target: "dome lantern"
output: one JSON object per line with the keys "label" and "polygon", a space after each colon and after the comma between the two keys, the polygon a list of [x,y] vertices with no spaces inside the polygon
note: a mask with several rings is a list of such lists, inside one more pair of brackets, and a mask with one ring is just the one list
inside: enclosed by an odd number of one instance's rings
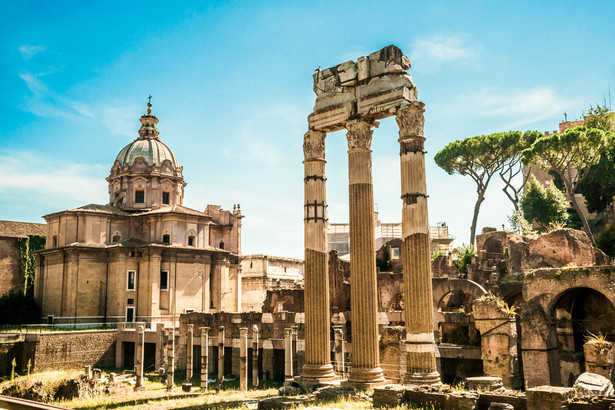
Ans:
{"label": "dome lantern", "polygon": [[117,156],[107,179],[109,184],[110,204],[125,210],[142,210],[155,209],[166,206],[181,205],[183,198],[183,191],[186,184],[183,179],[182,168],[171,149],[159,139],[159,132],[157,128],[158,118],[151,113],[151,95],[147,107],[147,114],[141,116],[140,121],[139,137],[122,149]]}

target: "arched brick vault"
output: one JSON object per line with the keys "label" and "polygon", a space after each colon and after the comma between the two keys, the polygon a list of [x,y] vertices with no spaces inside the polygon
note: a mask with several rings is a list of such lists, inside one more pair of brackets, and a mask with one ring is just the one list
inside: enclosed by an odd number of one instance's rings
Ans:
{"label": "arched brick vault", "polygon": [[612,273],[604,273],[602,267],[593,267],[593,268],[559,269],[542,269],[535,271],[533,279],[526,279],[523,284],[523,298],[525,302],[532,300],[538,301],[549,317],[552,317],[553,309],[560,297],[565,293],[574,288],[588,288],[596,291],[602,294],[615,306],[615,278]]}
{"label": "arched brick vault", "polygon": [[438,308],[443,298],[449,293],[455,291],[461,291],[472,296],[475,300],[487,294],[487,291],[479,284],[473,281],[465,279],[435,278],[432,277],[434,309]]}

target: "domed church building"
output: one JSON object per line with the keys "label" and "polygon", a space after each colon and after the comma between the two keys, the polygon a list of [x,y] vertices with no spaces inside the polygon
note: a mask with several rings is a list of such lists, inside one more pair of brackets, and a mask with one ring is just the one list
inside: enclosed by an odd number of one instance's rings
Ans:
{"label": "domed church building", "polygon": [[230,212],[216,205],[208,205],[203,212],[182,206],[185,185],[182,168],[172,150],[159,139],[158,120],[151,112],[151,102],[146,114],[142,116],[139,137],[120,151],[113,164],[108,179],[109,205],[92,204],[47,215],[47,247],[37,253],[35,296],[41,306],[44,320],[52,323],[145,322],[174,323],[184,312],[239,312],[241,305],[241,295],[238,258],[240,254],[242,217],[238,204]]}

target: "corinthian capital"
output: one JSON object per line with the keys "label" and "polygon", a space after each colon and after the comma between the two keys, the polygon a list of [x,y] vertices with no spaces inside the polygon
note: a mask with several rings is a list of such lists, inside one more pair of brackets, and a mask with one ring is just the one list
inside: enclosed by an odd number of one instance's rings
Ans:
{"label": "corinthian capital", "polygon": [[400,140],[420,138],[420,139],[424,139],[424,116],[423,114],[425,110],[423,102],[415,102],[413,104],[398,110],[396,114],[396,119],[399,129],[399,134]]}
{"label": "corinthian capital", "polygon": [[379,123],[376,121],[371,122],[361,121],[355,122],[348,122],[346,125],[347,132],[348,148],[351,149],[359,148],[362,149],[370,149],[371,145],[373,130],[370,128],[374,127],[378,127]]}
{"label": "corinthian capital", "polygon": [[310,130],[304,134],[303,148],[304,152],[304,157],[306,161],[315,160],[325,160],[325,141],[326,133],[322,131]]}

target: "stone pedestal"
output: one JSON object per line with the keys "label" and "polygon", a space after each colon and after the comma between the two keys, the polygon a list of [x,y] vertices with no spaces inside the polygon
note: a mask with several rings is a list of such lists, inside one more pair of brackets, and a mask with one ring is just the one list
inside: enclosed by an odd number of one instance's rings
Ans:
{"label": "stone pedestal", "polygon": [[402,231],[403,241],[402,250],[405,304],[404,315],[406,329],[407,359],[406,384],[440,384],[440,379],[436,367],[434,338],[433,331],[432,282],[431,284],[429,236],[424,149],[424,103],[415,102],[397,110],[396,117],[399,128],[400,159],[402,194]]}
{"label": "stone pedestal", "polygon": [[486,297],[473,301],[473,314],[476,327],[481,335],[481,355],[483,363],[483,369],[485,376],[500,377],[505,388],[522,388],[522,379],[519,373],[519,369],[517,349],[517,332],[515,316],[503,308],[503,301],[499,301],[494,297]]}
{"label": "stone pedestal", "polygon": [[330,360],[330,317],[327,243],[326,229],[327,217],[326,209],[325,146],[326,132],[311,130],[304,135],[303,147],[304,151],[304,234],[305,252],[304,273],[305,299],[305,361],[300,378],[305,381],[312,382],[320,382],[334,379],[335,375]]}
{"label": "stone pedestal", "polygon": [[144,343],[144,327],[141,323],[137,327],[137,342],[135,348],[135,376],[136,374],[135,390],[143,389],[143,377]]}
{"label": "stone pedestal", "polygon": [[209,327],[200,327],[201,335],[201,383],[200,385],[201,389],[206,390],[208,386],[208,381],[209,369],[208,365],[209,357]]}
{"label": "stone pedestal", "polygon": [[344,374],[345,363],[344,334],[341,326],[334,326],[334,346],[335,364],[335,368],[336,372],[340,375]]}
{"label": "stone pedestal", "polygon": [[258,329],[257,325],[253,325],[252,334],[252,365],[253,369],[252,376],[252,384],[255,388],[259,386],[259,357],[258,334]]}
{"label": "stone pedestal", "polygon": [[362,121],[347,122],[349,178],[349,217],[350,239],[350,279],[352,334],[352,364],[348,384],[361,388],[366,388],[386,383],[379,361],[377,310],[374,209],[372,175],[371,141],[373,132],[371,128],[379,124],[376,122],[370,123]]}
{"label": "stone pedestal", "polygon": [[219,326],[218,337],[218,375],[217,384],[221,386],[224,381],[224,360],[225,338],[225,331],[224,326]]}
{"label": "stone pedestal", "polygon": [[605,340],[593,339],[595,340],[590,340],[584,344],[585,370],[587,372],[593,373],[601,375],[610,380],[614,362],[613,348],[612,343]]}
{"label": "stone pedestal", "polygon": [[168,328],[167,351],[167,386],[166,384],[167,390],[172,390],[174,387],[174,379],[175,357],[175,328]]}
{"label": "stone pedestal", "polygon": [[239,373],[240,385],[240,391],[246,392],[248,387],[248,328],[240,328],[240,334],[239,338],[240,346],[240,369]]}
{"label": "stone pedestal", "polygon": [[292,337],[293,332],[291,328],[284,329],[285,337],[284,341],[285,355],[285,380],[289,380],[293,378],[293,360]]}
{"label": "stone pedestal", "polygon": [[194,332],[192,323],[187,325],[186,356],[187,361],[186,366],[186,383],[192,383],[193,371],[193,332]]}

